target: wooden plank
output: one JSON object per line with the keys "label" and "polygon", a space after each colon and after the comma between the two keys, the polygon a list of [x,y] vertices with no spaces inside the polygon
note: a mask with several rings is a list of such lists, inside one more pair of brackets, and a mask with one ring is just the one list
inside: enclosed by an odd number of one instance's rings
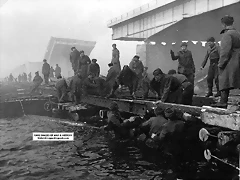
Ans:
{"label": "wooden plank", "polygon": [[201,114],[201,118],[202,122],[203,122],[210,125],[218,126],[231,129],[231,130],[235,130],[240,131],[240,113],[234,113],[228,114],[222,115],[224,114],[218,114],[211,112],[204,112]]}
{"label": "wooden plank", "polygon": [[105,108],[109,108],[110,104],[114,101],[118,104],[120,111],[125,112],[127,112],[140,115],[145,115],[148,109],[149,110],[155,106],[153,101],[135,100],[120,99],[99,97],[97,96],[86,96],[82,98],[81,102]]}

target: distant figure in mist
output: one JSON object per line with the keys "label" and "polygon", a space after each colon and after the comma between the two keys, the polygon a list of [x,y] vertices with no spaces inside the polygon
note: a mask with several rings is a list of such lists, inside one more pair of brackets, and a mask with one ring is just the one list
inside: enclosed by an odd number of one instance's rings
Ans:
{"label": "distant figure in mist", "polygon": [[112,49],[113,47],[112,52],[112,59],[111,64],[112,62],[114,69],[115,67],[115,69],[118,74],[121,70],[121,67],[119,57],[120,59],[120,53],[116,46],[116,44],[112,44]]}
{"label": "distant figure in mist", "polygon": [[49,77],[52,78],[54,77],[54,70],[52,66],[51,66],[50,70],[50,74]]}
{"label": "distant figure in mist", "polygon": [[55,73],[55,77],[61,76],[61,69],[58,64],[56,64]]}
{"label": "distant figure in mist", "polygon": [[18,82],[22,82],[22,77],[20,73],[18,76]]}
{"label": "distant figure in mist", "polygon": [[12,72],[9,76],[8,80],[10,81],[8,82],[13,82],[14,78],[12,74]]}
{"label": "distant figure in mist", "polygon": [[71,50],[72,52],[70,54],[70,61],[72,65],[72,68],[74,72],[74,75],[76,75],[78,68],[78,62],[80,54],[78,50],[74,47],[72,47]]}
{"label": "distant figure in mist", "polygon": [[46,59],[43,60],[44,63],[42,67],[42,73],[44,77],[45,84],[48,84],[49,82],[50,69],[50,65],[48,64]]}
{"label": "distant figure in mist", "polygon": [[31,82],[32,80],[32,78],[31,71],[28,75],[28,81]]}

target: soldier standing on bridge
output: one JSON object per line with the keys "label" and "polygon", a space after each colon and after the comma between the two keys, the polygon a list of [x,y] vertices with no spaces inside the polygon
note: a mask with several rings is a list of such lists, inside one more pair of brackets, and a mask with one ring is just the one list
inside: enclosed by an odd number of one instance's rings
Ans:
{"label": "soldier standing on bridge", "polygon": [[55,77],[57,77],[61,75],[61,69],[58,64],[56,64],[55,73]]}
{"label": "soldier standing on bridge", "polygon": [[70,61],[72,65],[72,68],[74,72],[74,75],[76,75],[78,68],[78,61],[80,53],[79,52],[75,47],[72,47],[71,50],[72,52],[70,54]]}
{"label": "soldier standing on bridge", "polygon": [[86,55],[85,56],[84,51],[80,51],[80,56],[78,62],[78,70],[81,70],[81,75],[83,79],[87,78],[88,74],[88,67],[91,62],[90,58]]}
{"label": "soldier standing on bridge", "polygon": [[50,69],[50,65],[48,64],[46,59],[43,60],[44,63],[42,67],[42,73],[44,77],[45,83],[46,84],[50,83],[49,82]]}
{"label": "soldier standing on bridge", "polygon": [[54,70],[52,66],[51,65],[50,72],[50,76],[48,77],[53,78],[54,76]]}
{"label": "soldier standing on bridge", "polygon": [[89,63],[88,70],[88,74],[91,73],[92,73],[96,76],[94,77],[99,77],[100,73],[100,67],[98,63],[97,64],[97,59],[92,59],[92,63],[90,65]]}
{"label": "soldier standing on bridge", "polygon": [[69,86],[70,91],[71,95],[71,98],[73,102],[74,100],[75,104],[79,104],[80,102],[81,97],[82,93],[82,86],[83,82],[82,81],[81,73],[79,70],[76,75],[71,79]]}
{"label": "soldier standing on bridge", "polygon": [[233,26],[234,18],[230,16],[224,16],[221,20],[221,22],[224,28],[221,32],[220,34],[223,34],[221,42],[220,55],[219,64],[218,62],[219,80],[219,89],[221,92],[221,97],[220,102],[212,106],[214,107],[227,108],[228,99],[230,90],[240,88],[240,34]]}
{"label": "soldier standing on bridge", "polygon": [[195,67],[194,62],[192,57],[192,53],[191,51],[187,49],[187,44],[188,43],[184,42],[181,44],[181,48],[182,50],[178,52],[176,56],[175,56],[173,51],[172,50],[170,51],[172,60],[178,60],[179,63],[178,68],[178,73],[181,74],[185,75],[192,84],[194,84],[195,72]]}
{"label": "soldier standing on bridge", "polygon": [[209,46],[209,48],[206,55],[204,60],[200,69],[202,70],[205,66],[209,58],[210,60],[210,65],[208,71],[207,83],[208,85],[208,92],[206,96],[207,97],[213,96],[212,90],[213,86],[213,80],[215,80],[215,86],[216,84],[217,93],[215,94],[215,98],[216,97],[220,96],[219,86],[218,77],[218,68],[219,54],[219,48],[216,46],[214,37],[211,37],[207,39],[207,42]]}
{"label": "soldier standing on bridge", "polygon": [[28,81],[31,82],[32,80],[32,78],[31,71],[28,75]]}
{"label": "soldier standing on bridge", "polygon": [[111,64],[112,62],[114,69],[115,67],[115,69],[118,74],[121,70],[121,67],[119,57],[120,59],[120,53],[118,49],[116,48],[116,44],[113,44],[112,47],[113,47],[112,54],[112,59]]}

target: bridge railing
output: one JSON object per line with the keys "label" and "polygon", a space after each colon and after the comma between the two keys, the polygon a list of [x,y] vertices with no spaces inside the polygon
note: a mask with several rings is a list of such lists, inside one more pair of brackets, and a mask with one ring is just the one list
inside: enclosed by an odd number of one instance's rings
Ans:
{"label": "bridge railing", "polygon": [[168,0],[164,1],[160,0],[154,0],[149,3],[132,10],[133,11],[130,11],[118,17],[112,19],[107,22],[107,25],[110,26],[122,21],[132,18],[139,15],[147,12],[157,8],[163,6],[172,2],[176,0]]}

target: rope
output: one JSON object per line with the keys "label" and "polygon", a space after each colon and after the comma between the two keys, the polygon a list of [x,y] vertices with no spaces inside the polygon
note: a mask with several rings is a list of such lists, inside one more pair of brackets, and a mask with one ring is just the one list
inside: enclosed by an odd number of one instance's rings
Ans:
{"label": "rope", "polygon": [[22,110],[24,116],[26,116],[23,106],[22,102],[23,101],[19,100]]}

